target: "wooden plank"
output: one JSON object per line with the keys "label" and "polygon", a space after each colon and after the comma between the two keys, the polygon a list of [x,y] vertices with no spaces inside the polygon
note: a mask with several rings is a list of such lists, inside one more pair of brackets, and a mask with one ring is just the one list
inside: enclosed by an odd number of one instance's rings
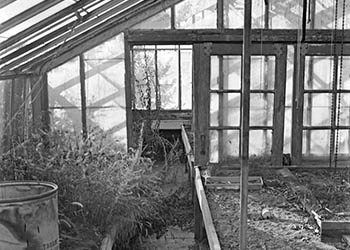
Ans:
{"label": "wooden plank", "polygon": [[42,109],[41,111],[42,93],[41,95],[42,87],[41,82],[39,77],[32,77],[31,79],[30,77],[31,87],[31,96],[32,112],[33,132],[35,133],[39,133],[42,126],[42,121],[41,117]]}
{"label": "wooden plank", "polygon": [[240,138],[241,146],[241,171],[240,194],[240,245],[240,250],[247,250],[248,238],[247,232],[248,230],[247,218],[248,212],[248,185],[249,163],[249,140],[250,106],[250,88],[251,80],[250,82],[251,68],[251,50],[252,36],[251,32],[252,6],[252,0],[244,0],[244,19],[243,42],[242,71],[242,78],[241,83],[242,89],[241,100],[241,134]]}
{"label": "wooden plank", "polygon": [[2,33],[25,21],[38,14],[43,12],[48,9],[62,1],[60,0],[45,0],[30,8],[11,18],[4,22],[0,25],[0,33]]}
{"label": "wooden plank", "polygon": [[204,223],[210,250],[221,250],[220,244],[218,239],[212,219],[210,210],[202,182],[200,172],[198,168],[199,167],[195,167],[195,187],[200,209],[202,214],[203,221]]}
{"label": "wooden plank", "polygon": [[194,130],[195,132],[194,145],[195,165],[200,165],[205,166],[209,159],[209,137],[208,133],[209,121],[209,103],[210,95],[209,97],[210,71],[210,50],[211,44],[195,44],[193,48],[193,55],[194,61],[193,66],[194,104],[193,108],[194,120]]}
{"label": "wooden plank", "polygon": [[41,80],[41,84],[42,88],[41,93],[41,103],[42,121],[42,128],[44,132],[48,132],[50,129],[50,119],[49,102],[48,83],[47,73],[43,73],[40,78]]}
{"label": "wooden plank", "polygon": [[278,166],[282,166],[283,160],[284,134],[284,127],[285,105],[286,80],[287,60],[287,47],[284,45],[277,45],[275,46],[277,56],[276,56],[275,79],[275,87],[274,102],[273,125],[272,150],[272,164]]}
{"label": "wooden plank", "polygon": [[321,241],[324,242],[332,242],[339,241],[342,237],[344,235],[349,235],[350,233],[350,221],[334,221],[328,220],[330,221],[322,221],[321,226]]}

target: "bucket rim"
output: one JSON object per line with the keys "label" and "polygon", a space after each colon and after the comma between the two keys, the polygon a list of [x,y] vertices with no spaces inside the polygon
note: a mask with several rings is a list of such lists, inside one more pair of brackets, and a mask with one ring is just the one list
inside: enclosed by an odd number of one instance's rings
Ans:
{"label": "bucket rim", "polygon": [[0,199],[0,204],[10,203],[23,202],[29,201],[36,200],[48,197],[56,193],[58,189],[58,185],[54,183],[45,181],[4,181],[0,182],[0,189],[1,187],[10,186],[14,186],[31,185],[31,186],[35,185],[39,185],[49,187],[52,189],[47,191],[46,191],[40,194],[32,195],[26,197],[20,198]]}

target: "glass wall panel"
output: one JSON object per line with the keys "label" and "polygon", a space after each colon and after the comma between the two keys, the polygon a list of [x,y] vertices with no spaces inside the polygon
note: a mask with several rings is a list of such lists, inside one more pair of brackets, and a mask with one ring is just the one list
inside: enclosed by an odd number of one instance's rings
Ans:
{"label": "glass wall panel", "polygon": [[[342,83],[342,89],[346,90],[350,90],[350,74],[348,73],[347,73],[350,68],[350,56],[343,56],[343,66]],[[339,75],[338,78],[339,80]],[[340,58],[339,60],[341,60]],[[339,63],[340,65],[340,62]],[[339,72],[340,74],[340,71]]]}
{"label": "glass wall panel", "polygon": [[219,90],[219,60],[222,60],[223,81],[222,85],[222,89],[231,90],[239,90],[241,87],[241,56],[221,56],[223,57],[215,56],[211,56],[211,76],[210,89],[215,90]]}
{"label": "glass wall panel", "polygon": [[331,124],[331,112],[332,94],[324,93],[320,94],[312,93],[306,93],[308,94],[304,94],[304,100],[310,99],[311,101],[309,106],[307,101],[306,103],[305,101],[304,108],[304,126],[330,126]]}
{"label": "glass wall panel", "polygon": [[159,49],[157,53],[158,62],[157,60],[158,68],[158,80],[160,87],[160,105],[161,109],[179,109],[179,59],[178,50],[163,50]]}
{"label": "glass wall panel", "polygon": [[272,137],[272,130],[250,130],[249,135],[251,139],[249,141],[249,154],[252,156],[256,156],[271,155]]}
{"label": "glass wall panel", "polygon": [[175,6],[175,27],[179,29],[196,29],[217,28],[217,21],[216,0],[185,0],[176,5]]}
{"label": "glass wall panel", "polygon": [[[213,93],[210,96],[210,126],[239,126],[240,122],[240,93],[225,93],[221,94]],[[220,101],[222,102],[222,106],[220,111]],[[221,100],[218,99],[221,98]]]}
{"label": "glass wall panel", "polygon": [[250,126],[272,126],[273,122],[273,112],[274,94],[258,93],[256,94],[250,94]]}
{"label": "glass wall panel", "polygon": [[328,90],[332,89],[333,77],[333,57],[329,56],[305,56],[305,81],[304,79],[305,86],[305,90],[313,90],[328,89]]}
{"label": "glass wall panel", "polygon": [[146,46],[133,46],[133,62],[134,80],[133,88],[134,96],[134,108],[139,109],[146,109],[150,106],[150,109],[162,109],[171,110],[192,109],[192,46],[178,45],[150,45]]}
{"label": "glass wall panel", "polygon": [[251,59],[251,89],[258,90],[272,90],[274,89],[275,81],[275,56],[252,56]]}
{"label": "glass wall panel", "polygon": [[49,104],[50,109],[52,110],[51,115],[51,125],[55,128],[72,131],[73,129],[79,133],[81,130],[81,100],[80,87],[79,64],[79,58],[76,57],[70,61],[48,72],[48,82]]}
{"label": "glass wall panel", "polygon": [[[334,29],[335,25],[334,20],[335,6],[335,2],[333,1],[316,0],[315,13],[315,28],[318,29]],[[338,6],[337,29],[341,29],[342,22],[343,2],[344,0],[339,0],[338,2]],[[345,18],[344,22],[345,26],[345,30],[350,28],[349,18],[350,12],[350,6],[347,2],[345,5]]]}
{"label": "glass wall panel", "polygon": [[239,157],[240,145],[240,131],[238,130],[224,130],[222,131],[223,135],[222,137],[223,141],[223,157],[222,161],[228,160],[235,157]]}
{"label": "glass wall panel", "polygon": [[[305,131],[304,129],[303,136],[303,149],[302,151],[304,156],[329,156],[330,133],[330,130],[317,130]],[[308,136],[310,136],[310,140],[307,140]],[[310,135],[307,134],[310,133]]]}
{"label": "glass wall panel", "polygon": [[185,46],[181,45],[181,53],[180,57],[181,63],[180,62],[181,68],[180,66],[181,74],[181,108],[184,109],[192,109],[192,46]]}
{"label": "glass wall panel", "polygon": [[284,128],[284,147],[283,152],[286,153],[291,153],[291,141],[292,119],[292,109],[293,89],[293,85],[294,61],[294,48],[291,44],[287,48],[287,60],[286,91],[285,109]]}
{"label": "glass wall panel", "polygon": [[218,163],[219,161],[219,140],[218,131],[216,130],[211,130],[209,136],[209,161],[212,163]]}
{"label": "glass wall panel", "polygon": [[170,22],[171,16],[171,12],[169,8],[151,17],[132,27],[131,29],[170,29],[171,27],[171,20]]}
{"label": "glass wall panel", "polygon": [[[339,125],[342,126],[349,126],[350,124],[350,94],[346,93],[338,93],[339,96],[340,94],[340,108],[339,121]],[[338,98],[337,102],[339,100]],[[338,108],[337,111],[338,113]]]}

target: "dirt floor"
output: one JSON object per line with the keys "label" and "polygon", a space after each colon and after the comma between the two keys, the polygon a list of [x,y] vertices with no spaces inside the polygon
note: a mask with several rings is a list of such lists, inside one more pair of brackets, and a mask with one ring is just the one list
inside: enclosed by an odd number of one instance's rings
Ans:
{"label": "dirt floor", "polygon": [[[311,215],[306,211],[304,197],[300,197],[300,193],[296,193],[295,189],[282,177],[274,170],[260,170],[258,171],[252,171],[252,175],[258,175],[263,177],[264,185],[261,190],[253,191],[249,191],[248,226],[248,249],[254,250],[291,249],[295,250],[299,249],[303,250],[322,249],[350,249],[345,242],[340,242],[329,244],[320,243],[320,230]],[[312,193],[314,199],[312,208],[325,219],[340,220],[350,220],[350,217],[345,217],[337,216],[333,213],[340,212],[350,212],[350,169],[348,170],[338,170],[335,174],[333,170],[305,170],[291,171],[297,178],[298,182]],[[239,222],[240,196],[239,192],[230,190],[207,190],[207,196],[214,222],[221,246],[223,250],[239,249]],[[266,212],[264,217],[262,211]]]}

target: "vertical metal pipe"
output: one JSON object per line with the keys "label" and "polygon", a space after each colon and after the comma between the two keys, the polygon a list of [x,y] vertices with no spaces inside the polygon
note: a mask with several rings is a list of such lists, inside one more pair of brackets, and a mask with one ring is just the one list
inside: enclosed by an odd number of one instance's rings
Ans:
{"label": "vertical metal pipe", "polygon": [[86,104],[86,83],[85,70],[84,55],[82,54],[79,55],[80,69],[80,79],[81,103],[81,109],[82,127],[82,131],[83,139],[85,140],[87,137],[87,123]]}
{"label": "vertical metal pipe", "polygon": [[250,82],[251,60],[251,24],[252,2],[251,0],[245,0],[244,15],[243,45],[243,53],[242,76],[242,88],[241,127],[241,170],[240,193],[240,250],[247,250],[247,226],[248,191],[248,184],[249,162],[249,127],[250,91]]}

